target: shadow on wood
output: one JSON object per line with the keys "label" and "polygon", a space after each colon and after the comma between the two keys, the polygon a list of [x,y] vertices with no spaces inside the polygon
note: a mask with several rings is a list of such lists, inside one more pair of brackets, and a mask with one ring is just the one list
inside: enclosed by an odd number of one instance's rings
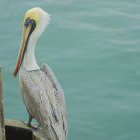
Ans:
{"label": "shadow on wood", "polygon": [[11,126],[6,125],[5,128],[6,136],[6,140],[32,140],[32,131],[24,129],[25,128],[19,128]]}

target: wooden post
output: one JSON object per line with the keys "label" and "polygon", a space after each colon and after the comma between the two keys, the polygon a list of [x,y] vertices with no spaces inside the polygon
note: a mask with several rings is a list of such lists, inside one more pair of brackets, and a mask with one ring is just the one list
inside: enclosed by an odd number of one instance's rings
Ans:
{"label": "wooden post", "polygon": [[3,102],[2,88],[2,84],[1,71],[1,65],[0,68],[0,140],[5,140],[5,128],[4,119],[4,115]]}

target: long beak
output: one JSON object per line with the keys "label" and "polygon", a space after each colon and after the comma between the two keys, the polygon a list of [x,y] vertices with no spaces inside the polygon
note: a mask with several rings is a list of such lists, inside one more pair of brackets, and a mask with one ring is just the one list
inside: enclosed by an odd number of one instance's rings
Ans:
{"label": "long beak", "polygon": [[28,42],[29,38],[32,25],[29,25],[27,28],[24,24],[22,38],[20,47],[19,51],[16,65],[14,73],[13,74],[15,78],[17,74],[23,61],[24,57]]}

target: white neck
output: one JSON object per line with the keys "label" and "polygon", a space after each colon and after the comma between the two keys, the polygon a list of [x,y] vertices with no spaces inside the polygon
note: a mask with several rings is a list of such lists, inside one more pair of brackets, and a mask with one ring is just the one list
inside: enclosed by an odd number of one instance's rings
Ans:
{"label": "white neck", "polygon": [[46,26],[47,25],[48,25],[50,19],[50,15],[44,11],[43,10],[40,16],[40,20],[39,25],[38,25],[30,36],[27,46],[27,49],[25,53],[23,65],[28,71],[30,70],[34,70],[39,69],[39,66],[37,65],[34,53],[35,47],[37,40],[43,32]]}
{"label": "white neck", "polygon": [[27,71],[39,69],[39,67],[37,63],[36,64],[35,54],[34,53],[35,47],[37,40],[38,39],[34,40],[36,39],[33,40],[33,38],[30,38],[28,42],[27,49],[25,53],[24,59],[23,66],[27,68],[25,69],[29,70]]}

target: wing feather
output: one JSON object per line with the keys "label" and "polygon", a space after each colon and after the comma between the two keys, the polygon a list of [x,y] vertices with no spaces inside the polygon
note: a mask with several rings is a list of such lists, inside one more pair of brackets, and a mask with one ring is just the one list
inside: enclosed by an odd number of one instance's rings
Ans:
{"label": "wing feather", "polygon": [[46,64],[44,64],[46,63],[42,64],[41,69],[47,76],[50,80],[54,88],[54,93],[57,103],[57,110],[59,114],[59,118],[61,118],[61,123],[63,123],[63,128],[65,132],[65,137],[67,134],[68,129],[67,126],[67,113],[65,101],[64,93],[54,73],[50,67]]}

